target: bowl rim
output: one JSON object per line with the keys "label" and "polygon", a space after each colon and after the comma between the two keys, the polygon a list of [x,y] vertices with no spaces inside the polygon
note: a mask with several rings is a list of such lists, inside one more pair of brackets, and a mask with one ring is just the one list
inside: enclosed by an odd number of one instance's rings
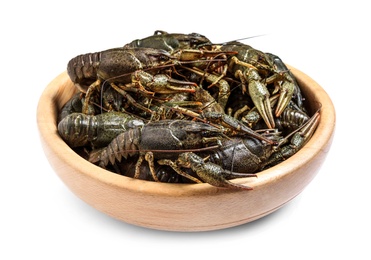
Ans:
{"label": "bowl rim", "polygon": [[[210,185],[206,183],[198,184],[189,184],[161,183],[136,179],[112,173],[93,164],[81,157],[70,148],[60,137],[57,130],[57,112],[62,107],[63,99],[77,92],[69,78],[66,71],[64,71],[50,82],[43,92],[40,98],[37,109],[37,122],[41,139],[56,156],[67,165],[88,177],[95,179],[108,185],[113,186],[119,189],[126,189],[135,192],[146,193],[158,196],[191,196],[195,194],[216,194],[221,193],[221,189]],[[316,82],[298,69],[288,65],[289,68],[301,86],[305,82],[310,82],[311,93],[316,101],[321,107],[320,113],[321,119],[316,131],[308,143],[293,156],[275,166],[257,173],[258,178],[244,178],[231,180],[233,182],[249,186],[256,189],[278,179],[285,177],[288,174],[293,174],[298,167],[309,162],[320,153],[323,152],[328,143],[332,141],[335,128],[336,115],[332,101],[324,89]],[[222,189],[223,193],[228,192],[240,192],[243,190]],[[303,92],[309,92],[309,86],[306,86],[307,89]],[[292,171],[287,171],[288,165]]]}

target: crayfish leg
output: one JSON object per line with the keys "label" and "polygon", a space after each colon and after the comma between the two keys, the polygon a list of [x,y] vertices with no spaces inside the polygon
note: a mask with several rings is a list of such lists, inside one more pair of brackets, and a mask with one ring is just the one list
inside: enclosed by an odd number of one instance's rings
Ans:
{"label": "crayfish leg", "polygon": [[82,109],[82,113],[87,114],[89,113],[89,104],[92,97],[92,94],[99,88],[101,84],[101,80],[99,79],[98,79],[90,85],[86,93],[85,98]]}
{"label": "crayfish leg", "polygon": [[140,173],[140,167],[144,159],[144,155],[142,154],[140,154],[135,166],[135,170],[134,177],[132,178],[139,179]]}
{"label": "crayfish leg", "polygon": [[158,164],[162,165],[166,165],[169,166],[178,174],[196,183],[203,183],[200,180],[188,174],[180,169],[176,163],[168,159],[161,159],[163,160],[158,160]]}
{"label": "crayfish leg", "polygon": [[208,162],[209,163],[204,163],[196,172],[199,177],[205,182],[216,187],[223,188],[227,188],[247,190],[252,190],[252,187],[247,186],[235,183],[232,182],[226,179],[227,176],[232,176],[236,178],[249,177],[256,177],[256,175],[254,174],[246,174],[242,173],[240,174],[236,173],[232,173],[223,169],[218,165]]}
{"label": "crayfish leg", "polygon": [[147,152],[144,157],[145,157],[145,159],[148,163],[149,167],[152,177],[155,180],[153,181],[159,182],[159,179],[157,177],[154,164],[154,156],[152,152]]}
{"label": "crayfish leg", "polygon": [[135,101],[136,100],[124,90],[119,87],[115,84],[114,83],[110,83],[111,87],[126,98],[128,102],[139,109],[140,109],[151,114],[153,113],[153,111],[145,107],[139,103]]}

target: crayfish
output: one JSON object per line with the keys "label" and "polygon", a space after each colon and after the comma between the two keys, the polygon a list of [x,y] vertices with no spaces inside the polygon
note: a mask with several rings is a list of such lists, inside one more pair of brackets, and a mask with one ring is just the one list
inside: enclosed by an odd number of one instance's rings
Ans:
{"label": "crayfish", "polygon": [[208,183],[216,187],[249,190],[249,186],[232,183],[233,178],[259,177],[259,172],[291,157],[305,145],[314,133],[320,120],[320,111],[309,114],[299,85],[294,76],[278,56],[261,51],[237,41],[218,44],[213,43],[206,37],[197,33],[186,34],[157,31],[153,35],[107,50],[79,55],[69,61],[67,67],[68,75],[79,91],[61,110],[58,119],[58,133],[72,149],[84,148],[84,157],[92,163],[118,174],[149,181],[187,183]]}

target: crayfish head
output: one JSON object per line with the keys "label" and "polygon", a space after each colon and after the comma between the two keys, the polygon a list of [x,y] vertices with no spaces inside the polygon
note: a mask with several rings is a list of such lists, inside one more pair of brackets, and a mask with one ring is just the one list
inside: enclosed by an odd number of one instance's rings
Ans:
{"label": "crayfish head", "polygon": [[145,49],[145,53],[153,62],[158,64],[161,65],[166,63],[173,58],[170,53],[165,50],[160,49],[148,48],[143,48],[141,49]]}

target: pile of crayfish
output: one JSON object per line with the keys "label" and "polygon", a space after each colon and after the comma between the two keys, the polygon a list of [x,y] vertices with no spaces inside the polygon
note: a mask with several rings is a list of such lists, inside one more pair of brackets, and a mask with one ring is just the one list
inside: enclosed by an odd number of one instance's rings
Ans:
{"label": "pile of crayfish", "polygon": [[61,109],[58,120],[58,133],[69,146],[90,162],[118,174],[150,181],[178,183],[207,183],[219,187],[250,190],[251,187],[229,181],[234,178],[257,177],[259,172],[286,160],[302,148],[313,135],[320,119],[319,110],[309,116],[306,106],[306,101],[294,76],[278,56],[260,51],[238,41],[216,44],[200,34],[180,34],[157,31],[153,35],[133,41],[121,47],[76,56],[68,62],[67,71],[71,80],[79,91]]}

